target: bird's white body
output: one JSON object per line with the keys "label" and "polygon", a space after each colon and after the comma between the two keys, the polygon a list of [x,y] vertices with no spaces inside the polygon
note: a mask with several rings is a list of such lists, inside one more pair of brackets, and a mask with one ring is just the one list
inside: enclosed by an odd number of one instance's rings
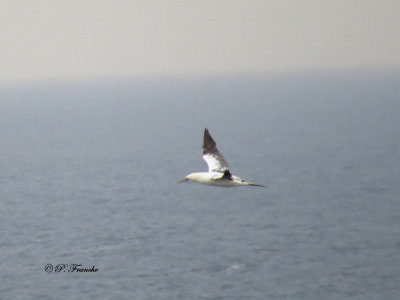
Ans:
{"label": "bird's white body", "polygon": [[242,186],[255,185],[253,184],[233,175],[232,174],[231,179],[227,179],[221,178],[221,172],[195,172],[197,173],[192,173],[186,176],[188,180],[204,184],[225,187]]}
{"label": "bird's white body", "polygon": [[208,166],[209,170],[208,172],[200,172],[192,173],[186,176],[183,180],[179,181],[179,183],[182,182],[191,181],[209,185],[225,187],[246,186],[262,186],[242,179],[236,176],[232,175],[229,169],[226,161],[222,154],[217,150],[215,141],[214,141],[206,128],[204,133],[203,150],[203,158],[206,162]]}

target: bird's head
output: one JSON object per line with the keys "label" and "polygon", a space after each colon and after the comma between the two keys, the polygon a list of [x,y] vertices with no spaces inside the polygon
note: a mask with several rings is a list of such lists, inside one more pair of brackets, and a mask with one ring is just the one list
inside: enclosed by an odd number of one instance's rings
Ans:
{"label": "bird's head", "polygon": [[192,173],[188,175],[183,179],[177,182],[179,183],[191,181],[195,181],[196,177],[196,174],[194,173]]}
{"label": "bird's head", "polygon": [[190,179],[186,177],[184,178],[183,179],[178,181],[178,183],[182,183],[185,182],[190,181]]}

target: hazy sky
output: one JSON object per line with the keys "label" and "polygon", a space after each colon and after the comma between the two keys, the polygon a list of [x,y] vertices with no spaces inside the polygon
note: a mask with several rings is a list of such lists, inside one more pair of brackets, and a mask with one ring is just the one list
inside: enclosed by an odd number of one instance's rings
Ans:
{"label": "hazy sky", "polygon": [[324,0],[261,0],[188,0],[184,1],[86,0],[44,0],[38,1],[2,0],[0,14],[0,82],[19,80],[39,80],[57,78],[125,77],[158,74],[198,74],[240,72],[291,71],[299,71],[311,69],[372,67],[377,68],[400,67],[400,0],[394,0]]}

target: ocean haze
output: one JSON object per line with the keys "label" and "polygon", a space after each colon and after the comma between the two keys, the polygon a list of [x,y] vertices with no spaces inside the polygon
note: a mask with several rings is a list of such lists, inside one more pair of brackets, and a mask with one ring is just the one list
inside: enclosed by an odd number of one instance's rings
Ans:
{"label": "ocean haze", "polygon": [[[400,298],[400,216],[399,212],[400,178],[400,72],[370,72],[284,74],[147,79],[64,83],[46,83],[27,86],[1,87],[0,92],[0,183],[0,299],[58,299],[66,297],[73,299],[394,299]],[[221,188],[189,183],[177,184],[188,173],[208,170],[200,155],[204,127],[208,128],[235,175],[267,186],[263,188]],[[100,270],[95,273],[45,272],[46,264],[81,264],[88,269],[94,266]]]}
{"label": "ocean haze", "polygon": [[0,81],[11,83],[22,81],[32,82],[55,78],[60,80],[83,79],[105,76],[111,77],[160,75],[221,74],[240,72],[303,71],[317,69],[332,69],[368,67],[375,68],[400,67],[399,4],[398,0],[328,1],[311,0],[295,1],[238,1],[224,0],[216,2],[211,0],[193,1],[154,1],[120,0],[116,2],[106,1],[84,1],[76,0],[64,1],[42,0],[40,5],[27,1],[23,3],[12,0],[3,0],[0,15],[0,33],[3,45],[0,54]]}

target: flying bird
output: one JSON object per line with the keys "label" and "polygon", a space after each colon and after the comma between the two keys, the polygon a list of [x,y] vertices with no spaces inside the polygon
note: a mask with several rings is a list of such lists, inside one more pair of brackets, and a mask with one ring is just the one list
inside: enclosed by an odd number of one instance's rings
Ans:
{"label": "flying bird", "polygon": [[203,147],[203,158],[206,162],[208,166],[208,172],[198,172],[192,173],[188,175],[183,179],[177,182],[179,183],[183,182],[192,181],[204,184],[225,187],[248,186],[254,186],[265,187],[262,185],[256,184],[240,178],[236,176],[231,174],[227,162],[222,154],[217,150],[216,143],[211,136],[207,128],[206,127],[204,132]]}

